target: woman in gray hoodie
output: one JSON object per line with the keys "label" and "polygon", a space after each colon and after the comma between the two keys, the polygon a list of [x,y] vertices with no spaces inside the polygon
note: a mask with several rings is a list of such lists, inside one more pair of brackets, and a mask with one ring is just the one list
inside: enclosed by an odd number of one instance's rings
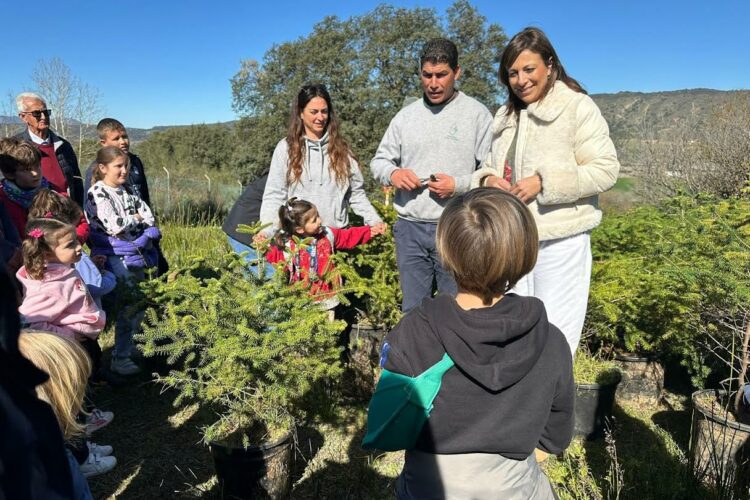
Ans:
{"label": "woman in gray hoodie", "polygon": [[279,142],[274,151],[260,212],[260,219],[263,224],[274,224],[263,232],[265,236],[273,234],[278,222],[278,209],[292,196],[312,203],[317,207],[324,225],[336,228],[345,227],[348,223],[348,208],[352,208],[356,214],[362,216],[366,225],[374,225],[382,221],[366,196],[363,176],[345,139],[340,135],[337,121],[329,93],[323,84],[303,86],[294,102],[290,115],[287,137]]}

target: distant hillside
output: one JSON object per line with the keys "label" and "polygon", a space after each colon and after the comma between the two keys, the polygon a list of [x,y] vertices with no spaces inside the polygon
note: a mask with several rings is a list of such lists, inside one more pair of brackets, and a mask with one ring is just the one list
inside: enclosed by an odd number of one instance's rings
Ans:
{"label": "distant hillside", "polygon": [[[613,94],[595,94],[591,96],[600,108],[609,125],[611,133],[626,174],[630,166],[639,162],[639,156],[644,150],[644,141],[668,141],[675,137],[697,138],[699,130],[715,111],[738,95],[750,98],[750,90],[732,91],[722,91],[707,89],[691,89],[687,90],[648,93],[632,92],[621,92]],[[147,140],[149,136],[155,132],[182,127],[165,125],[146,129],[128,127],[131,140],[134,144]],[[4,135],[21,130],[19,118],[15,116],[0,116],[0,134]],[[215,126],[232,127],[237,122],[222,122]],[[73,125],[69,134],[71,138],[78,135],[77,127]],[[95,138],[95,131],[90,130],[88,135]]]}
{"label": "distant hillside", "polygon": [[666,137],[675,132],[687,132],[696,130],[696,125],[699,125],[731,97],[738,94],[750,97],[750,91],[720,91],[708,89],[692,89],[675,91],[648,93],[622,92],[614,94],[596,94],[592,96],[608,122],[612,136],[620,140],[633,139],[642,139],[644,135],[644,126],[657,131],[661,137]]}
{"label": "distant hillside", "polygon": [[[128,133],[132,143],[136,143],[144,141],[153,133],[170,129],[191,126],[189,125],[167,125],[163,126],[157,126],[147,129],[127,127]],[[16,116],[0,115],[0,137],[16,134],[23,129],[21,120]],[[69,126],[72,133],[68,133],[72,137],[78,135],[78,123],[75,122]],[[96,138],[95,124],[88,130],[87,137],[92,138]],[[221,126],[233,126],[236,121],[232,121],[215,124]]]}

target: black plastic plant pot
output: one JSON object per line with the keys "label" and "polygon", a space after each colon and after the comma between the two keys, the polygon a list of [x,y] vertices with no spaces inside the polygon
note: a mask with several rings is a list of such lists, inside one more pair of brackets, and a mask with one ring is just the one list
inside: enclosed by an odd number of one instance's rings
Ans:
{"label": "black plastic plant pot", "polygon": [[696,478],[723,491],[741,492],[741,495],[731,498],[744,498],[750,488],[750,425],[737,422],[727,409],[732,400],[724,390],[697,390],[692,396],[693,410],[691,429],[690,464]]}
{"label": "black plastic plant pot", "polygon": [[608,385],[596,384],[576,384],[575,419],[575,434],[583,436],[588,440],[594,440],[604,437],[606,428],[612,417],[615,395],[620,378]]}
{"label": "black plastic plant pot", "polygon": [[657,360],[649,357],[626,353],[619,353],[615,355],[615,362],[622,372],[622,380],[618,387],[618,393],[621,398],[646,398],[651,399],[657,402],[661,398],[664,385],[664,366]]}
{"label": "black plastic plant pot", "polygon": [[257,446],[245,448],[230,447],[213,441],[209,443],[209,448],[213,457],[218,480],[221,498],[228,499],[275,499],[288,497],[291,485],[292,432],[289,432],[279,440]]}

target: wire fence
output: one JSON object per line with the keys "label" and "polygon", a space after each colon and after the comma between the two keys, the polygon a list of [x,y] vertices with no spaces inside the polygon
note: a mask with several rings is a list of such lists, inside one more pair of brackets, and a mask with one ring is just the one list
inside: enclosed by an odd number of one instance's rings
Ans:
{"label": "wire fence", "polygon": [[149,181],[149,190],[152,208],[162,220],[169,220],[189,224],[215,224],[223,218],[244,189],[242,183],[238,180],[234,183],[227,183],[225,179],[221,181],[204,174],[202,178],[171,175],[164,174],[159,176],[150,176]]}

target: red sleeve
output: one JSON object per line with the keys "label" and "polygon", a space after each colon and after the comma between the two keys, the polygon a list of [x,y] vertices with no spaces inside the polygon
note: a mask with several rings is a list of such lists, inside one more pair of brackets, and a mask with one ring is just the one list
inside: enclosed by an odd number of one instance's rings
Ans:
{"label": "red sleeve", "polygon": [[265,255],[266,260],[270,263],[275,263],[280,262],[285,260],[284,254],[283,250],[282,250],[274,245],[271,245]]}
{"label": "red sleeve", "polygon": [[81,218],[76,228],[76,232],[79,242],[83,243],[87,241],[89,236],[90,228],[85,216],[82,211]]}
{"label": "red sleeve", "polygon": [[334,236],[334,245],[335,249],[350,249],[368,242],[371,238],[371,230],[370,226],[359,226],[345,229],[337,228],[329,228],[332,232]]}

